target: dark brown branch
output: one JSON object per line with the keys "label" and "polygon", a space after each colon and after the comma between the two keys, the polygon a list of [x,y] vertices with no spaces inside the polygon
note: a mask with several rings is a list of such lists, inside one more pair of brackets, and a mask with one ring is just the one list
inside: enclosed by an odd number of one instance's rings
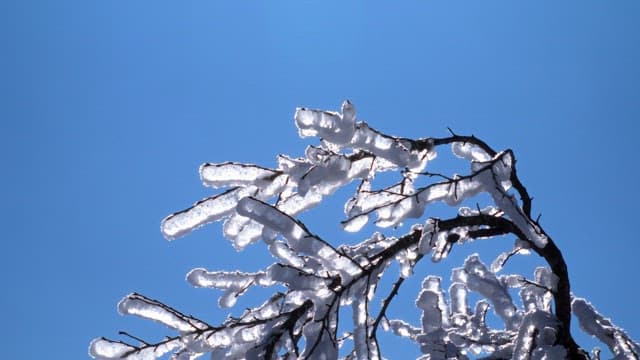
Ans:
{"label": "dark brown branch", "polygon": [[553,291],[553,289],[546,287],[541,284],[527,279],[524,276],[517,280],[523,283],[531,285],[547,291],[552,293]]}
{"label": "dark brown branch", "polygon": [[[506,264],[508,260],[522,250],[524,248],[519,247],[515,247],[510,251],[509,252],[505,258],[500,261],[500,266],[501,268]],[[527,279],[523,277],[523,279],[524,279],[526,280]]]}
{"label": "dark brown branch", "polygon": [[126,336],[140,342],[141,343],[146,346],[149,346],[150,344],[142,339],[136,336],[132,335],[125,331],[119,331],[118,334],[121,335]]}
{"label": "dark brown branch", "polygon": [[522,202],[522,208],[523,212],[527,215],[527,217],[531,218],[532,204],[532,199],[529,195],[527,190],[523,184],[522,184],[517,175],[516,166],[516,160],[514,156],[514,162],[512,166],[512,171],[510,179],[512,185],[516,190],[519,194]]}
{"label": "dark brown branch", "polygon": [[[157,348],[170,342],[178,339],[181,336],[175,336],[173,337],[167,337],[163,340],[159,342],[151,344],[143,341],[142,340],[143,346],[135,346],[125,342],[121,341],[112,340],[104,337],[102,339],[108,342],[121,344],[133,348],[122,355],[127,358],[129,355],[138,353],[145,349],[150,348]],[[139,341],[141,340],[137,338],[125,333],[121,331],[120,334],[133,338]]]}
{"label": "dark brown branch", "polygon": [[486,152],[489,156],[493,157],[498,153],[486,143],[473,135],[467,136],[458,135],[454,133],[449,129],[452,135],[452,136],[444,138],[436,138],[432,139],[434,146],[438,146],[443,145],[450,144],[454,142],[470,143],[479,147]]}
{"label": "dark brown branch", "polygon": [[443,174],[430,172],[428,171],[422,171],[424,172],[414,173],[415,174],[422,175],[430,177],[439,177],[445,180],[452,181],[454,181],[454,179]]}
{"label": "dark brown branch", "polygon": [[559,329],[558,339],[558,343],[565,345],[567,347],[570,357],[576,359],[589,359],[588,355],[580,348],[571,335],[571,294],[569,276],[566,263],[561,252],[550,237],[547,234],[548,242],[544,248],[532,247],[535,252],[546,260],[552,271],[558,278],[557,288],[553,293],[555,305],[555,314],[561,325]]}
{"label": "dark brown branch", "polygon": [[[367,295],[368,295],[369,290],[370,286],[371,274],[370,272],[367,276],[367,280],[366,285],[363,292],[363,299],[365,307],[365,318],[364,322],[365,332],[365,337],[367,337],[370,332],[369,331],[368,315],[369,313],[369,299]],[[366,341],[367,349],[367,353],[369,354],[371,353],[371,349],[369,347],[369,341]],[[376,347],[379,354],[379,348],[377,342],[376,343]]]}
{"label": "dark brown branch", "polygon": [[371,338],[375,338],[378,327],[380,322],[386,315],[386,311],[392,300],[398,293],[399,289],[405,280],[406,279],[400,276],[394,284],[391,291],[385,299],[383,300],[382,307],[373,324],[372,325],[372,330],[370,336]]}

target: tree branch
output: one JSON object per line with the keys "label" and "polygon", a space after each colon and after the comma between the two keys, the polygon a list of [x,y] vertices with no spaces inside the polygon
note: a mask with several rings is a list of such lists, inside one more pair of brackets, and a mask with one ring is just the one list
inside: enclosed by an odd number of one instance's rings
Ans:
{"label": "tree branch", "polygon": [[405,277],[399,277],[397,281],[394,284],[391,291],[383,301],[381,309],[372,325],[372,329],[370,337],[375,338],[378,326],[382,319],[382,318],[386,316],[386,311],[392,300],[398,293],[399,289],[405,280]]}

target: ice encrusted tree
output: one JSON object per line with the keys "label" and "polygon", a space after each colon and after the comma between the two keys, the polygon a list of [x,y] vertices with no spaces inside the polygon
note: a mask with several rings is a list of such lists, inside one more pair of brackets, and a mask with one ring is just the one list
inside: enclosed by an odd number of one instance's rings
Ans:
{"label": "ice encrusted tree", "polygon": [[[413,340],[424,355],[419,359],[460,359],[484,357],[490,359],[599,359],[599,350],[588,353],[574,341],[569,323],[575,316],[582,330],[603,342],[617,359],[639,359],[640,345],[587,302],[571,293],[568,271],[562,253],[531,213],[531,198],[517,175],[513,151],[497,151],[478,138],[451,133],[448,137],[409,139],[386,135],[357,120],[353,104],[345,100],[340,113],[299,108],[294,117],[301,137],[319,137],[319,145],[307,147],[304,157],[279,156],[276,168],[230,162],[202,165],[199,172],[204,183],[220,192],[164,219],[160,228],[169,241],[211,222],[224,220],[223,233],[238,251],[261,240],[276,262],[259,272],[192,270],[186,277],[192,285],[223,290],[218,305],[230,308],[250,286],[274,287],[274,294],[260,305],[214,326],[135,292],[119,302],[118,312],[155,320],[174,330],[176,335],[151,343],[129,335],[136,343],[99,338],[91,342],[88,353],[96,359],[153,359],[171,354],[171,359],[193,359],[209,354],[214,359],[335,359],[342,355],[349,359],[383,359],[377,336],[383,329]],[[395,237],[377,232],[355,245],[338,245],[315,234],[295,217],[319,204],[325,198],[353,181],[357,186],[355,194],[345,203],[344,231],[358,232],[374,217],[376,226],[393,229],[413,218],[418,220],[411,226],[403,226],[406,232]],[[468,257],[460,267],[452,270],[450,288],[445,292],[438,276],[413,273],[414,266],[426,256],[437,264],[455,248],[475,239],[488,239],[506,235],[515,236],[515,245],[487,266],[476,253]],[[407,277],[424,276],[416,301],[417,319],[389,319],[386,313]],[[450,176],[429,172],[428,165],[441,147],[450,147],[454,154],[471,164],[468,174]],[[511,257],[535,252],[547,265],[535,269],[533,276],[500,274],[503,266]],[[457,209],[457,215],[450,218],[424,217],[425,208],[438,201]],[[397,183],[376,188],[376,175],[383,172],[396,173]],[[463,201],[484,193],[491,203],[469,207],[461,206]],[[377,291],[383,275],[395,279],[389,291]],[[502,324],[493,329],[486,320],[490,307]],[[469,305],[472,293],[481,300]],[[388,270],[394,262],[401,272]]]}

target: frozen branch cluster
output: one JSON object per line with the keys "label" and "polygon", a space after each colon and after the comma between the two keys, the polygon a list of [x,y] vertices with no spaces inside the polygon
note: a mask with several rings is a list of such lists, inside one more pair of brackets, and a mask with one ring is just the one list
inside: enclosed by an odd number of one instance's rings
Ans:
{"label": "frozen branch cluster", "polygon": [[[276,262],[258,272],[192,270],[186,277],[193,286],[222,290],[218,305],[229,308],[252,286],[284,288],[258,306],[213,326],[158,301],[133,292],[118,303],[119,312],[157,321],[174,330],[176,335],[151,343],[124,332],[135,344],[104,338],[95,339],[88,350],[91,356],[98,359],[155,359],[170,353],[172,359],[194,359],[209,353],[212,359],[338,359],[383,359],[377,336],[379,327],[415,341],[424,355],[420,359],[447,359],[483,356],[494,359],[521,359],[598,358],[598,351],[589,354],[576,345],[569,328],[574,313],[585,332],[600,339],[618,359],[638,359],[640,346],[595,310],[591,304],[571,294],[568,273],[561,252],[536,220],[531,219],[531,198],[517,176],[515,155],[509,150],[497,152],[476,137],[452,134],[448,137],[411,139],[389,136],[356,119],[355,107],[345,100],[340,113],[299,108],[294,117],[301,137],[319,137],[319,146],[309,146],[301,158],[279,155],[276,168],[230,162],[201,165],[200,174],[203,184],[220,191],[162,220],[161,231],[171,241],[213,221],[223,221],[223,234],[238,251],[261,240]],[[510,234],[517,239],[513,248],[501,255],[488,267],[475,255],[469,256],[461,267],[453,269],[447,300],[439,276],[425,275],[416,303],[420,323],[418,327],[405,320],[387,319],[386,311],[406,278],[414,275],[414,266],[426,256],[436,263],[447,257],[454,247],[475,239],[486,239]],[[416,221],[405,234],[396,237],[375,233],[358,244],[337,246],[317,235],[296,218],[315,206],[336,190],[351,183],[357,184],[355,195],[345,203],[344,231],[359,232],[371,220],[380,228],[398,227],[412,218]],[[429,172],[426,165],[436,157],[436,148],[449,145],[456,156],[469,162],[469,174],[447,176]],[[514,255],[531,251],[543,258],[549,266],[536,268],[532,279],[519,275],[500,275],[504,263]],[[458,208],[458,216],[446,219],[424,216],[426,208],[437,201]],[[401,270],[389,294],[379,294],[379,281],[394,262]],[[484,192],[494,201],[482,209],[461,206],[462,202]],[[376,174],[395,171],[398,182],[377,189]],[[497,330],[489,327],[485,318],[490,307],[505,325]],[[338,333],[339,320],[351,323],[345,336]],[[483,298],[472,306],[468,302],[471,291]],[[519,299],[512,299],[510,289],[519,289]],[[352,319],[340,318],[346,307]]]}

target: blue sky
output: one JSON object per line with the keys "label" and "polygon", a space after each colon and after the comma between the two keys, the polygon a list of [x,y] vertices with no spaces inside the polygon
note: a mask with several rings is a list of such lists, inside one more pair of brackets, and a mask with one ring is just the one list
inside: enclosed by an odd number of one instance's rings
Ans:
{"label": "blue sky", "polygon": [[[136,319],[122,318],[116,313],[115,304],[128,292],[137,291],[217,323],[227,314],[215,308],[217,293],[187,286],[183,276],[192,268],[257,270],[269,260],[259,245],[237,254],[222,237],[219,226],[211,226],[170,244],[160,236],[159,225],[161,218],[212,193],[200,185],[196,170],[202,162],[245,161],[273,167],[277,153],[300,155],[308,141],[299,139],[292,118],[296,105],[337,110],[346,97],[356,104],[360,117],[385,132],[408,137],[445,136],[447,125],[459,133],[478,135],[498,149],[513,148],[518,158],[519,174],[534,198],[534,212],[542,214],[542,224],[564,252],[572,278],[573,292],[588,299],[636,339],[640,339],[637,304],[639,235],[633,227],[639,197],[637,137],[640,100],[640,4],[636,1],[407,1],[402,3],[325,1],[225,1],[5,1],[0,6],[1,79],[0,84],[0,154],[3,165],[1,214],[5,257],[0,266],[5,286],[1,293],[3,357],[26,359],[84,359],[90,339],[100,336],[116,337],[119,329],[157,338],[168,334],[162,327]],[[326,238],[345,239],[336,225],[313,220],[309,226]],[[472,246],[439,268],[459,267],[466,251],[482,251]],[[497,240],[484,247],[506,249],[511,242]],[[401,355],[405,344],[390,345],[390,353]],[[318,219],[330,212],[320,208]],[[408,304],[416,294],[407,292]],[[257,302],[264,293],[254,293]]]}

